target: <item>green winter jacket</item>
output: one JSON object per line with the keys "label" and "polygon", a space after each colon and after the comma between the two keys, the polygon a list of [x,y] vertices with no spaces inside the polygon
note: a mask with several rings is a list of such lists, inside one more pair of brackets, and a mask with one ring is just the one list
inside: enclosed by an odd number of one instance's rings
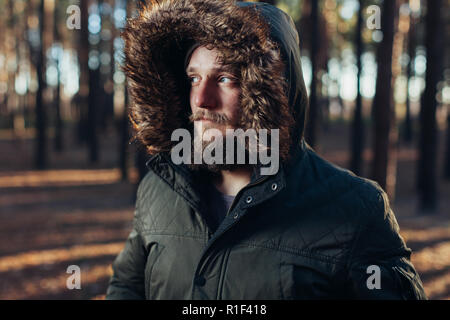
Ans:
{"label": "green winter jacket", "polygon": [[[426,299],[422,283],[410,260],[411,251],[399,234],[399,229],[385,193],[375,182],[361,178],[322,159],[302,140],[307,102],[301,69],[298,36],[291,19],[279,9],[269,5],[210,0],[203,1],[171,0],[149,9],[129,24],[125,33],[127,73],[133,104],[131,116],[140,139],[150,150],[157,150],[147,164],[149,171],[138,188],[133,228],[122,251],[113,263],[113,273],[107,292],[106,299]],[[170,68],[182,55],[167,62],[163,53],[152,51],[148,48],[171,48],[172,56],[178,52],[167,44],[185,38],[219,46],[223,43],[242,52],[253,52],[242,64],[243,86],[248,98],[268,103],[261,112],[269,112],[282,126],[284,103],[295,122],[291,129],[289,156],[282,160],[278,174],[262,176],[255,167],[250,183],[238,193],[223,222],[219,226],[209,217],[203,197],[211,186],[204,176],[195,174],[184,165],[173,165],[165,141],[170,140],[155,122],[155,114],[172,114],[172,128],[183,124],[176,119],[182,119],[182,89],[176,86],[177,71]],[[255,12],[267,23],[271,39],[278,49],[284,66],[283,80],[287,85],[281,95],[275,84],[267,86],[277,76],[268,63],[276,63],[272,43],[261,43],[263,38],[253,34],[259,30]],[[261,74],[251,77],[264,79],[258,84],[252,83],[243,75],[250,70]],[[233,43],[235,37],[246,41]],[[234,37],[228,38],[231,29]],[[255,63],[259,68],[248,67]]]}

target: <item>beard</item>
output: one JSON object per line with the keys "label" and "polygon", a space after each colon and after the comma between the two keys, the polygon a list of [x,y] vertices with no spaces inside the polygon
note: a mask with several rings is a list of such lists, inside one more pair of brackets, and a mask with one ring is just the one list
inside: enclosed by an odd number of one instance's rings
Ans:
{"label": "beard", "polygon": [[[233,124],[226,115],[216,113],[212,113],[206,110],[198,110],[196,113],[191,115],[189,119],[193,126],[192,130],[194,134],[194,138],[191,142],[191,163],[187,165],[192,171],[206,171],[217,175],[222,170],[232,171],[245,168],[251,168],[255,165],[249,163],[250,156],[248,151],[238,138],[233,145],[233,149],[229,150],[227,147],[225,129],[233,128]],[[213,163],[206,163],[203,156],[206,150],[216,161]],[[245,152],[244,163],[239,163],[238,153]],[[209,129],[215,129],[217,134],[210,136],[204,132],[212,130]],[[201,119],[207,119],[213,122],[205,124],[199,121]],[[216,138],[219,131],[221,138]],[[198,162],[199,158],[201,163]],[[233,153],[227,156],[231,152]]]}
{"label": "beard", "polygon": [[[191,170],[198,171],[208,171],[214,173],[218,173],[223,170],[232,171],[245,168],[251,168],[254,164],[249,164],[249,154],[248,150],[244,149],[245,157],[244,163],[238,163],[238,152],[242,152],[242,146],[238,143],[233,143],[233,154],[226,156],[231,151],[226,147],[226,143],[222,142],[226,139],[224,134],[223,138],[219,140],[213,139],[213,141],[206,141],[198,137],[197,141],[193,139],[191,147],[195,151],[191,153],[191,163],[187,165]],[[207,163],[203,161],[205,152],[206,150],[212,157],[218,161],[211,163]],[[197,159],[201,159],[201,163],[198,163]],[[232,161],[229,161],[231,157]]]}

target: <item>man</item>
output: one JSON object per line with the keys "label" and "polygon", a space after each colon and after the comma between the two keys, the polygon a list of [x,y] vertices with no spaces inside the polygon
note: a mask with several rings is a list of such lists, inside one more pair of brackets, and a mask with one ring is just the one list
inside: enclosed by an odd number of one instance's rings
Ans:
{"label": "man", "polygon": [[[398,233],[398,226],[385,194],[376,183],[356,176],[321,159],[303,140],[307,96],[301,69],[298,35],[291,18],[273,6],[220,0],[173,0],[156,3],[142,10],[137,18],[130,20],[124,33],[127,75],[133,100],[130,115],[136,134],[152,156],[148,162],[149,172],[141,183],[138,191],[133,229],[122,251],[113,264],[114,271],[107,293],[107,299],[426,299],[420,279],[409,259],[411,253]],[[264,146],[279,157],[279,168],[269,174],[261,174],[268,164],[259,160],[255,163],[196,163],[191,161],[175,164],[177,142],[171,134],[181,128],[198,136],[212,128],[227,136],[230,130],[267,130],[277,138]],[[204,155],[209,148],[201,140],[200,153]],[[183,154],[182,159],[191,160],[192,156]],[[252,154],[246,144],[246,156]]]}

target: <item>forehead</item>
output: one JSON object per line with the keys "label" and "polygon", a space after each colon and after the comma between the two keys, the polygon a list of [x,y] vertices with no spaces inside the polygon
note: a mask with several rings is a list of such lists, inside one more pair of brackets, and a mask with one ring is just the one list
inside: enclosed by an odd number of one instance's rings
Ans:
{"label": "forehead", "polygon": [[219,53],[217,49],[208,49],[204,46],[200,46],[193,51],[190,58],[186,71],[189,71],[193,69],[214,68],[220,68],[222,65],[219,60]]}

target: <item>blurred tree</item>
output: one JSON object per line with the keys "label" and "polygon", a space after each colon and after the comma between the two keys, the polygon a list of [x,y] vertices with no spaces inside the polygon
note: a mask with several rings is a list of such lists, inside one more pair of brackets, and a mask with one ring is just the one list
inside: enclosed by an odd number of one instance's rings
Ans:
{"label": "blurred tree", "polygon": [[98,142],[98,127],[97,129],[98,122],[97,115],[99,106],[99,101],[101,96],[99,92],[99,88],[100,76],[99,67],[93,69],[89,67],[89,83],[88,106],[87,128],[87,132],[89,155],[89,159],[91,163],[95,163],[99,161]]}
{"label": "blurred tree", "polygon": [[436,115],[437,101],[436,97],[437,93],[437,86],[443,74],[443,56],[444,44],[442,16],[443,5],[441,0],[427,0],[427,4],[425,41],[427,66],[426,71],[426,80],[425,89],[422,95],[420,114],[420,131],[419,150],[418,173],[418,185],[420,194],[421,208],[427,212],[431,212],[435,210],[437,205],[437,183],[436,179],[437,157],[437,128]]}
{"label": "blurred tree", "polygon": [[[12,22],[12,36],[15,40],[10,41],[15,44],[13,45],[16,64],[15,64],[13,81],[15,82],[23,76],[27,71],[25,52],[24,40],[24,36],[26,28],[26,13],[24,9],[24,2],[15,2],[14,7],[13,14],[10,21]],[[13,126],[14,131],[19,133],[25,129],[25,116],[28,86],[26,88],[23,92],[17,92],[16,87],[16,83],[14,83],[14,97],[12,106]]]}
{"label": "blurred tree", "polygon": [[[55,118],[55,134],[54,147],[57,152],[61,152],[63,149],[63,124],[61,116],[61,91],[60,80],[61,76],[60,69],[60,52],[58,52],[55,63],[56,64],[57,78],[57,82],[55,90],[54,100]],[[59,20],[59,14],[57,2],[55,1],[54,7],[53,26],[53,39],[55,44],[60,44],[61,39],[58,26]]]}
{"label": "blurred tree", "polygon": [[114,23],[114,14],[115,0],[110,0],[106,2],[111,9],[108,19],[102,18],[105,22],[105,25],[107,21],[109,28],[105,31],[109,31],[109,43],[105,43],[105,52],[108,52],[110,57],[109,70],[104,81],[104,95],[105,107],[101,119],[103,122],[102,126],[105,126],[105,122],[114,119],[114,74],[115,70],[114,47],[114,40],[117,35],[116,29]]}
{"label": "blurred tree", "polygon": [[78,32],[79,36],[78,50],[78,57],[80,70],[79,81],[79,90],[76,97],[72,100],[76,101],[76,105],[78,108],[78,116],[79,116],[77,129],[78,133],[78,139],[79,143],[83,143],[87,142],[87,128],[88,106],[89,84],[90,86],[88,61],[89,59],[89,43],[88,38],[89,34],[88,29],[88,8],[89,0],[80,0],[81,28]]}
{"label": "blurred tree", "polygon": [[[36,8],[35,1],[31,1],[25,8],[25,17],[27,21],[24,34],[25,34],[25,44],[27,48],[29,65],[30,77],[33,81],[37,80],[37,69],[39,46],[39,41],[36,41],[37,36],[39,31],[39,19]],[[25,112],[25,118],[30,120],[30,119],[35,117],[36,109],[36,98],[37,92],[32,92],[35,90],[28,90],[27,95],[27,109]]]}
{"label": "blurred tree", "polygon": [[[0,95],[0,120],[4,120],[0,122],[0,126],[5,126],[5,120],[7,116],[7,90],[4,90]],[[6,60],[7,57],[6,42],[6,33],[0,33],[0,49],[3,53]],[[5,63],[0,66],[0,80],[3,86],[7,79],[7,75]],[[0,11],[0,29],[5,30],[7,27],[6,23],[8,22],[4,19],[3,15],[5,10]]]}
{"label": "blurred tree", "polygon": [[[100,87],[100,76],[99,62],[97,63],[92,63],[89,67],[89,82],[88,105],[87,132],[89,155],[89,159],[91,163],[96,163],[99,159],[99,154],[98,150],[99,146],[98,139],[98,110],[103,107],[102,102],[103,93]],[[99,46],[100,45],[92,46],[88,44],[89,56],[95,52],[97,52],[97,59],[100,59]],[[100,10],[103,1],[99,0],[96,5],[99,16],[101,15]],[[101,37],[98,33],[95,37]],[[100,22],[102,26],[104,22]]]}
{"label": "blurred tree", "polygon": [[[398,1],[399,5],[401,2],[399,13],[395,30],[392,54],[392,77],[391,84],[399,83],[398,82],[402,74],[402,56],[404,55],[405,45],[410,22],[410,13],[409,6],[404,0]],[[398,135],[398,128],[396,118],[396,110],[400,103],[396,99],[393,103],[393,107],[391,113],[391,122],[389,132],[388,150],[389,154],[387,170],[386,185],[386,190],[393,202],[394,201],[397,181]]]}
{"label": "blurred tree", "polygon": [[374,130],[374,138],[372,172],[372,178],[380,184],[388,193],[393,189],[387,191],[387,176],[394,176],[387,170],[391,167],[389,161],[397,161],[390,154],[393,148],[393,143],[392,126],[395,126],[394,115],[393,90],[392,63],[393,47],[396,21],[398,14],[398,0],[384,0],[381,15],[382,19],[381,23],[383,38],[377,49],[377,63],[378,67],[376,85],[376,92],[373,100]]}
{"label": "blurred tree", "polygon": [[363,18],[362,13],[364,4],[364,0],[359,0],[359,5],[355,41],[357,65],[357,94],[352,127],[351,142],[352,149],[350,169],[357,175],[362,175],[362,161],[363,163],[362,155],[364,147],[365,134],[364,129],[362,115],[362,109],[361,84],[361,75],[362,69],[361,58],[363,51],[362,33],[363,23]]}
{"label": "blurred tree", "polygon": [[79,142],[87,143],[88,147],[88,157],[90,162],[94,163],[98,162],[98,155],[97,118],[98,98],[99,76],[98,66],[92,65],[92,69],[89,65],[89,60],[90,50],[88,20],[89,18],[89,7],[92,1],[86,0],[80,0],[81,24],[78,53],[78,57],[80,66],[80,82],[77,101],[79,101],[79,115],[78,132]]}
{"label": "blurred tree", "polygon": [[44,169],[47,165],[46,131],[46,113],[45,106],[43,102],[43,94],[45,86],[43,75],[45,69],[44,60],[44,22],[45,18],[44,13],[44,6],[45,0],[41,0],[38,13],[39,17],[39,49],[37,58],[36,71],[37,72],[38,86],[36,97],[36,131],[37,137],[35,147],[35,167],[38,169]]}
{"label": "blurred tree", "polygon": [[96,90],[96,129],[97,133],[105,130],[112,119],[113,111],[113,86],[111,82],[112,78],[110,64],[106,63],[111,51],[112,17],[110,10],[109,0],[97,0],[98,13],[100,17],[101,25],[101,29],[97,36],[100,38],[99,42],[94,48],[98,51],[99,67],[98,69],[99,73],[99,79]]}
{"label": "blurred tree", "polygon": [[310,35],[311,33],[310,42],[311,77],[311,80],[309,102],[309,114],[306,129],[306,141],[313,147],[315,146],[317,138],[319,111],[319,106],[317,96],[318,74],[318,56],[320,36],[319,31],[319,0],[309,0],[310,8]]}
{"label": "blurred tree", "polygon": [[5,35],[5,48],[7,61],[14,61],[15,63],[10,63],[10,65],[6,68],[7,72],[7,77],[8,85],[7,83],[6,105],[10,118],[9,122],[14,131],[16,131],[16,123],[15,119],[17,115],[17,95],[15,91],[15,80],[17,76],[18,67],[19,61],[19,57],[17,47],[17,40],[13,32],[14,29],[17,28],[17,18],[14,9],[14,1],[10,0],[7,3],[7,29],[12,30]]}
{"label": "blurred tree", "polygon": [[322,122],[324,109],[322,105],[326,102],[322,95],[322,76],[326,71],[328,67],[328,52],[329,44],[332,40],[328,34],[329,30],[326,18],[322,12],[326,13],[326,9],[320,10],[320,6],[324,7],[323,2],[314,0],[303,2],[301,12],[301,18],[296,24],[297,28],[302,31],[300,34],[300,40],[301,52],[308,52],[311,65],[311,80],[309,94],[309,106],[305,131],[305,140],[312,146],[318,148],[318,140],[319,128]]}
{"label": "blurred tree", "polygon": [[413,12],[410,15],[410,20],[407,45],[407,49],[409,61],[408,60],[406,75],[406,88],[407,92],[406,99],[406,111],[403,129],[402,134],[404,142],[412,142],[412,123],[411,114],[409,90],[410,80],[413,75],[414,77],[414,64],[416,45],[416,26],[417,22]]}
{"label": "blurred tree", "polygon": [[[447,123],[446,146],[446,150],[444,154],[444,179],[450,182],[450,106],[448,102],[443,106],[447,108]],[[450,4],[448,1],[443,3],[444,21],[446,22],[443,28],[443,39],[447,39],[450,33],[450,15],[449,10]],[[446,45],[444,49],[445,51],[445,69],[450,71],[450,41],[446,41]],[[446,80],[448,86],[450,81],[450,77],[447,73]]]}
{"label": "blurred tree", "polygon": [[450,180],[450,110],[447,110],[447,125],[446,144],[446,148],[444,162],[444,177],[446,180]]}

